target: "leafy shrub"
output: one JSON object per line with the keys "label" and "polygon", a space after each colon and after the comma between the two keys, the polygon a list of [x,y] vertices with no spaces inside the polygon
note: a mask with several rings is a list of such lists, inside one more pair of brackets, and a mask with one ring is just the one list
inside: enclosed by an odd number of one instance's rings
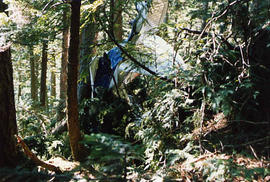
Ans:
{"label": "leafy shrub", "polygon": [[97,133],[99,134],[84,135],[83,144],[90,150],[90,154],[87,159],[89,164],[95,164],[99,165],[99,170],[108,174],[120,174],[126,175],[129,166],[134,165],[132,164],[144,160],[143,155],[143,147],[140,145],[134,145],[120,138],[119,136],[106,134],[102,133]]}
{"label": "leafy shrub", "polygon": [[[185,97],[186,93],[182,91],[177,89],[172,90],[167,92],[165,96],[161,96],[157,98],[153,108],[146,110],[142,116],[140,121],[133,124],[133,130],[137,131],[135,137],[143,142],[146,148],[145,152],[147,168],[152,167],[156,168],[165,161],[165,153],[168,149],[177,147],[179,144],[179,132],[187,133],[189,124],[184,121],[189,117],[183,117],[184,113],[179,112],[183,106],[187,108],[189,103],[185,103]],[[182,116],[179,116],[179,113],[183,114]]]}

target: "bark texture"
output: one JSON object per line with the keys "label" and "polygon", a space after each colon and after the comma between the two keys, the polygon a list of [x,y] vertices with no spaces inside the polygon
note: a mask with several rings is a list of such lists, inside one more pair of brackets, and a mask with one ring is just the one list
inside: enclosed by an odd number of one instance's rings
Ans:
{"label": "bark texture", "polygon": [[69,39],[69,23],[67,14],[67,10],[64,10],[63,15],[63,24],[64,28],[63,30],[62,51],[61,67],[60,84],[60,100],[61,98],[64,102],[66,100],[67,90],[67,67],[68,57]]}
{"label": "bark texture", "polygon": [[[69,22],[69,8],[65,8],[63,11],[63,18],[62,16],[63,23],[62,42],[62,50],[61,65],[60,84],[60,101],[57,110],[57,121],[62,121],[65,117],[66,113],[65,112],[66,105],[67,87],[67,70],[68,58],[69,38],[70,34],[69,27],[70,23]],[[65,123],[65,127],[66,129],[66,125]]]}
{"label": "bark texture", "polygon": [[14,96],[13,73],[11,61],[10,48],[6,47],[7,48],[0,47],[0,102],[1,100],[0,109],[0,167],[8,167],[15,166],[17,162],[17,152],[15,134],[17,134],[17,129],[16,116]]}
{"label": "bark texture", "polygon": [[40,90],[40,104],[41,106],[45,106],[46,104],[46,99],[47,91],[46,87],[47,69],[48,55],[47,57],[48,42],[46,41],[43,42],[42,55],[41,72]]}
{"label": "bark texture", "polygon": [[70,144],[71,149],[73,158],[75,161],[79,161],[81,156],[80,155],[80,147],[79,142],[81,139],[79,123],[78,116],[78,111],[77,88],[78,73],[79,53],[79,43],[80,35],[79,37],[80,19],[80,11],[81,1],[79,0],[73,0],[71,3],[71,14],[70,45],[69,49],[68,68],[68,72],[67,85],[68,83],[67,92],[67,106],[68,128]]}

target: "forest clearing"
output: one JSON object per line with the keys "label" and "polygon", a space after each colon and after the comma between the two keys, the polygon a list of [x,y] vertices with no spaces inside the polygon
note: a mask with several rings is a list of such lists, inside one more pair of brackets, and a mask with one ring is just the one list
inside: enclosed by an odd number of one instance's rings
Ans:
{"label": "forest clearing", "polygon": [[145,182],[175,182],[208,181],[265,182],[270,181],[270,11],[270,0],[144,0],[0,0],[0,182],[50,181]]}

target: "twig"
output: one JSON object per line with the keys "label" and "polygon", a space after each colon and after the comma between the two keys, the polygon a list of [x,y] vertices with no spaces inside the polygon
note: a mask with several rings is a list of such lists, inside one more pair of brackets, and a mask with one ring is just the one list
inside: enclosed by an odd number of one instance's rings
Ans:
{"label": "twig", "polygon": [[255,151],[251,145],[249,145],[250,148],[254,156],[258,161],[259,159]]}
{"label": "twig", "polygon": [[52,0],[46,4],[42,10],[43,13],[53,2],[54,4],[54,0]]}
{"label": "twig", "polygon": [[245,59],[242,47],[243,46],[239,45],[241,55],[243,68],[243,70],[246,65],[248,67],[249,66],[245,60]]}
{"label": "twig", "polygon": [[20,144],[23,149],[25,154],[39,166],[40,166],[47,169],[51,171],[53,171],[57,173],[62,173],[62,172],[59,167],[53,166],[55,165],[48,164],[44,162],[39,159],[38,158],[29,148],[24,142],[22,138],[20,136],[16,135],[15,135],[17,139],[18,144]]}

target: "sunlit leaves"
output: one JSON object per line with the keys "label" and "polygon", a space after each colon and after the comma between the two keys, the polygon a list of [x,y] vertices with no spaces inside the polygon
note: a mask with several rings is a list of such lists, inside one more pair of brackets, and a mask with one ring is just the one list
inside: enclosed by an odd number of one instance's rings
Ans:
{"label": "sunlit leaves", "polygon": [[88,1],[83,2],[82,7],[81,5],[82,11],[82,12],[87,11],[90,13],[93,13],[97,11],[95,10],[99,9],[97,8],[104,4],[104,0],[96,0],[92,3],[88,3],[90,2]]}

